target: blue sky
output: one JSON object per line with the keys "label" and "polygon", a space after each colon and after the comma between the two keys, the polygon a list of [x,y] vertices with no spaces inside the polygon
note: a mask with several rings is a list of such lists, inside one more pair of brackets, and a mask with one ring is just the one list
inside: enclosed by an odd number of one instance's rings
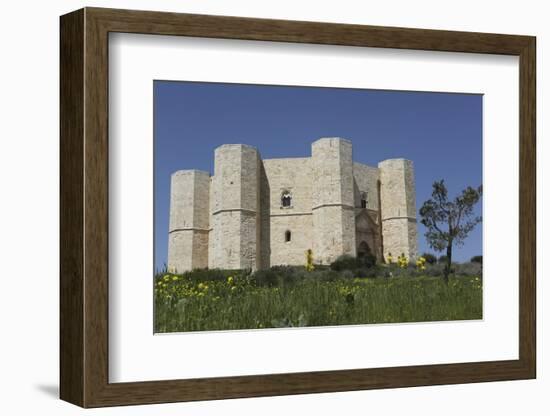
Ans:
{"label": "blue sky", "polygon": [[[468,185],[476,187],[482,183],[482,95],[467,94],[282,86],[189,82],[154,81],[155,207],[155,269],[162,269],[167,260],[170,176],[172,172],[182,169],[200,169],[213,173],[214,149],[224,143],[243,143],[256,146],[263,158],[294,157],[309,157],[311,142],[321,137],[342,137],[352,141],[355,161],[375,166],[383,159],[402,157],[414,161],[417,210],[431,194],[433,181],[445,179],[450,195],[454,196]],[[480,223],[468,238],[463,247],[454,248],[453,256],[456,261],[466,261],[482,252],[482,228]],[[424,227],[419,223],[419,250],[431,252],[424,236]],[[481,204],[477,205],[476,212],[481,216]]]}

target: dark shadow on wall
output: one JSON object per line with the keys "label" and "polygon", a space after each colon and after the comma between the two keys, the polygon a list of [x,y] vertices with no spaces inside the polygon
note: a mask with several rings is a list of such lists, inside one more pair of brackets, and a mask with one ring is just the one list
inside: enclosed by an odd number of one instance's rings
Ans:
{"label": "dark shadow on wall", "polygon": [[260,262],[259,269],[266,269],[270,267],[270,246],[271,241],[270,232],[271,220],[270,216],[271,202],[271,194],[270,187],[263,163],[260,161]]}

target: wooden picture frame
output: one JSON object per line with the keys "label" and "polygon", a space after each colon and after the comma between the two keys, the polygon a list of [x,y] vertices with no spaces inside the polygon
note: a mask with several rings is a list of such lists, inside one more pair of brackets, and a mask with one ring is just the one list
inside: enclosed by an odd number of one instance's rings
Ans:
{"label": "wooden picture frame", "polygon": [[[91,8],[86,8],[62,16],[60,20],[61,39],[60,50],[61,81],[60,102],[61,165],[60,178],[61,195],[60,290],[60,398],[83,407],[92,407],[311,393],[508,380],[528,379],[536,377],[535,275],[536,249],[535,50],[535,37],[525,36],[445,31],[215,16]],[[115,32],[338,45],[492,54],[514,55],[519,57],[520,181],[519,231],[520,235],[519,272],[519,360],[514,360],[297,373],[122,383],[109,383],[108,370],[108,35]]]}

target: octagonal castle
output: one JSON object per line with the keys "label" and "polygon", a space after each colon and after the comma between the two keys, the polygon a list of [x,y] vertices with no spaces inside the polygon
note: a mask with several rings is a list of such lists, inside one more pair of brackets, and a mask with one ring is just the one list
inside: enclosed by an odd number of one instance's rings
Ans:
{"label": "octagonal castle", "polygon": [[261,269],[276,265],[305,265],[305,251],[312,249],[315,264],[329,264],[341,255],[361,256],[371,253],[381,262],[391,253],[394,258],[402,253],[409,258],[417,257],[417,229],[413,162],[403,159],[391,159],[380,162],[377,168],[352,161],[352,142],[341,138],[321,138],[312,144],[311,157],[301,158],[261,159],[257,148],[242,144],[226,144],[215,149],[215,176],[200,170],[181,170],[172,174],[168,258],[168,270],[180,272],[201,268],[240,269]]}

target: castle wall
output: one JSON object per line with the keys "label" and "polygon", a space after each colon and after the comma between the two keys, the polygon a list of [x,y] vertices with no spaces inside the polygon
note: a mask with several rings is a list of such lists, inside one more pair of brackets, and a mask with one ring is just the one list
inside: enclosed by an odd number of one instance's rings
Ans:
{"label": "castle wall", "polygon": [[[269,238],[262,239],[262,244],[267,244],[270,249],[269,258],[269,265],[305,265],[305,251],[313,248],[312,242],[313,238],[312,211],[312,162],[310,158],[288,158],[284,159],[268,159],[263,161],[270,192],[269,201]],[[292,198],[291,207],[283,207],[281,201],[282,192],[289,192]],[[291,231],[291,240],[287,242],[285,236],[286,231]]]}
{"label": "castle wall", "polygon": [[385,259],[390,252],[394,258],[403,253],[409,259],[417,258],[417,235],[416,212],[414,170],[412,161],[401,159],[390,159],[379,163],[381,187],[381,211],[384,255]]}
{"label": "castle wall", "polygon": [[380,171],[378,168],[355,162],[353,164],[354,190],[354,207],[361,207],[361,193],[366,191],[367,197],[367,209],[379,211],[379,203],[377,183],[380,178]]}
{"label": "castle wall", "polygon": [[168,253],[168,269],[180,272],[194,269],[207,267],[208,263],[209,207],[209,195],[210,181],[208,172],[193,170],[176,171],[171,178],[171,190],[169,236]]}
{"label": "castle wall", "polygon": [[[279,159],[269,159],[263,160],[263,163],[270,187],[270,215],[304,213],[311,213],[312,203],[312,163],[311,158],[283,158]],[[284,191],[290,191],[292,198],[292,203],[290,208],[285,208],[281,206],[281,196]]]}
{"label": "castle wall", "polygon": [[312,173],[313,183],[312,192],[313,230],[313,252],[316,263],[329,264],[342,254],[356,256],[353,166],[351,142],[340,138],[322,138],[312,143]]}
{"label": "castle wall", "polygon": [[[402,253],[413,260],[417,255],[417,232],[413,162],[402,159],[392,159],[381,162],[375,167],[352,162],[352,142],[338,138],[323,138],[313,143],[311,157],[261,160],[258,151],[253,147],[240,144],[222,145],[215,150],[215,174],[211,178],[207,172],[193,170],[176,172],[172,175],[168,267],[179,272],[196,268],[253,269],[266,268],[276,265],[304,265],[306,250],[313,249],[314,263],[329,264],[342,254],[354,256],[365,250],[364,242],[379,259],[391,252],[395,258]],[[291,195],[291,206],[283,206],[281,198],[284,192]],[[367,208],[361,208],[361,199],[364,191],[367,195]],[[288,242],[286,232],[292,233]]]}
{"label": "castle wall", "polygon": [[[305,265],[306,261],[306,251],[313,248],[312,244],[313,234],[312,215],[299,215],[295,216],[280,216],[271,218],[271,237],[270,246],[271,250],[270,263],[272,266],[277,265]],[[291,231],[291,241],[285,242],[285,232]]]}
{"label": "castle wall", "polygon": [[259,248],[260,234],[260,214],[259,210],[260,198],[260,161],[258,153],[254,147],[238,144],[232,144],[219,146],[215,151],[215,174],[213,178],[212,225],[211,235],[212,241],[208,267],[213,268],[258,269],[260,262],[260,252]]}

